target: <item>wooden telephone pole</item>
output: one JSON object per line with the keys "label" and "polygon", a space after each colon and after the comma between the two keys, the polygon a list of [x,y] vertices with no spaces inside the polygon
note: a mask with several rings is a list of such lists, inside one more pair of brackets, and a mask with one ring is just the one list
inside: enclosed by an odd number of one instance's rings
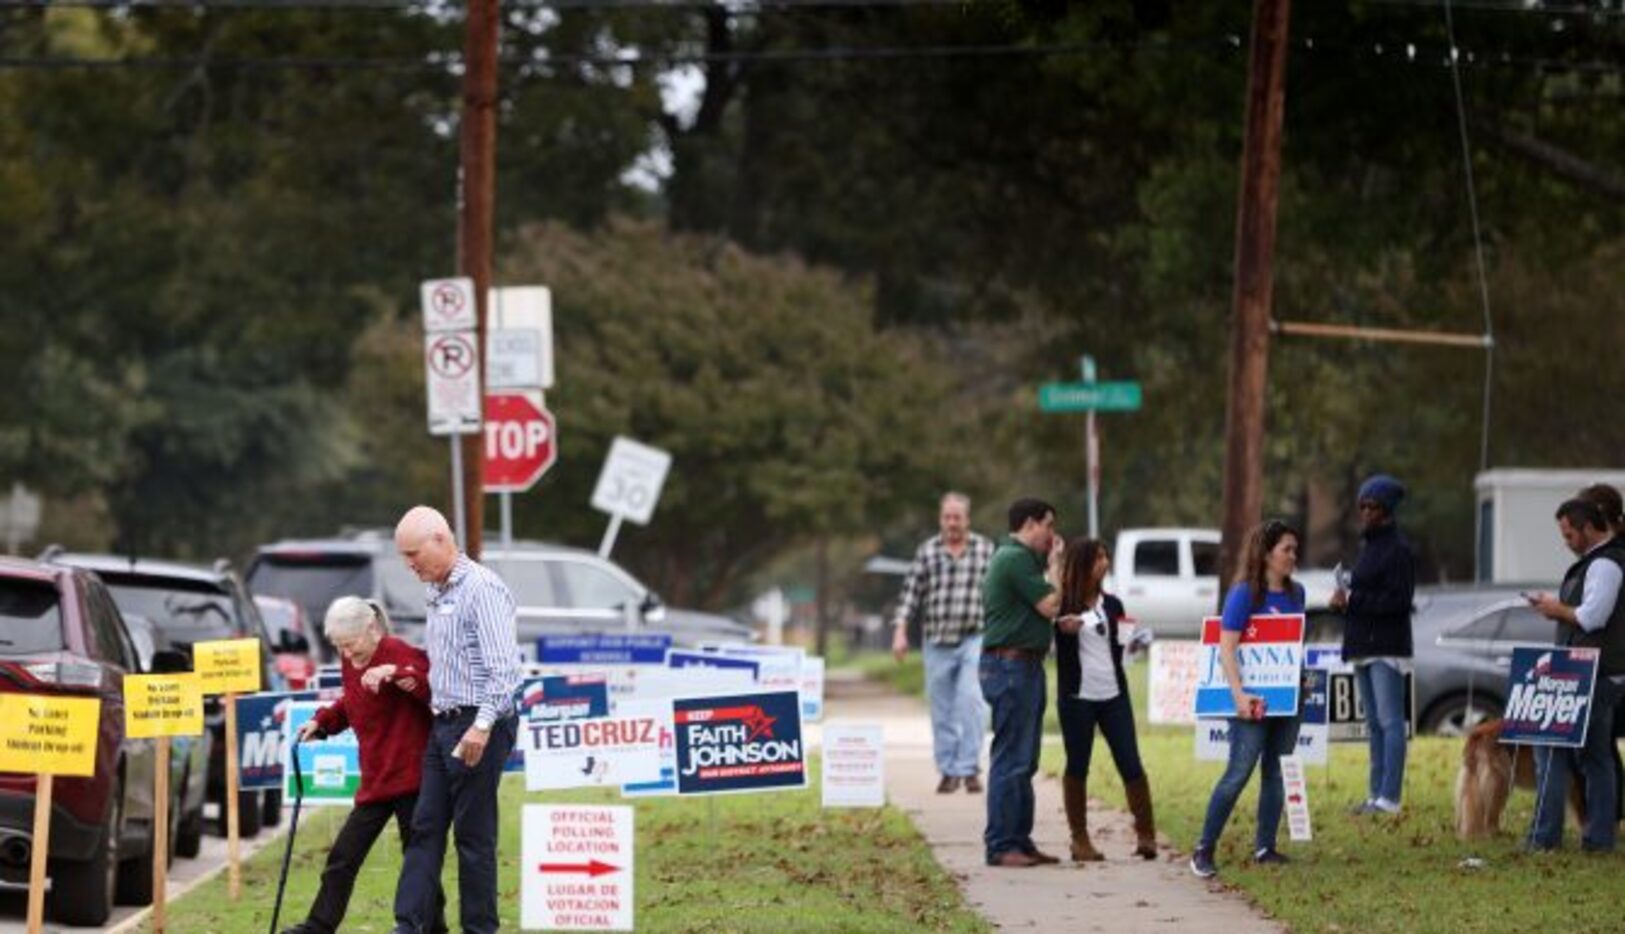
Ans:
{"label": "wooden telephone pole", "polygon": [[[472,279],[478,313],[476,335],[480,359],[479,389],[483,403],[485,386],[489,291],[492,285],[497,84],[497,65],[500,25],[500,0],[468,0],[460,145],[458,272]],[[462,548],[476,559],[482,552],[484,492],[483,487],[484,433],[461,435],[464,468],[461,493],[466,519],[466,533]]]}
{"label": "wooden telephone pole", "polygon": [[1290,0],[1255,0],[1250,48],[1243,152],[1237,226],[1224,473],[1220,605],[1229,583],[1235,579],[1245,536],[1261,517],[1265,400],[1273,289],[1273,258],[1276,230]]}

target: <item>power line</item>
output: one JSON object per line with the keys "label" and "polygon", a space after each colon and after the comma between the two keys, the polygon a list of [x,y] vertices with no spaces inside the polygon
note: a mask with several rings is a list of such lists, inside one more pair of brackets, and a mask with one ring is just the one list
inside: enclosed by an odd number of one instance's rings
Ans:
{"label": "power line", "polygon": [[[453,0],[36,0],[0,0],[0,9],[86,9],[110,11],[120,10],[180,9],[216,11],[250,10],[355,9],[403,10],[457,7],[463,5]],[[963,5],[967,0],[748,0],[736,3],[719,3],[714,0],[505,0],[505,6],[511,8],[566,10],[658,10],[689,11],[721,8],[734,15],[777,9],[838,9],[936,7]]]}
{"label": "power line", "polygon": [[[1128,51],[1161,54],[1190,53],[1241,53],[1240,36],[1224,35],[1179,41],[1163,40],[1128,42],[1105,41],[1060,44],[950,45],[805,48],[682,53],[562,53],[543,56],[503,56],[498,63],[507,68],[578,66],[609,68],[661,68],[707,64],[800,64],[854,61],[894,61],[960,59],[1016,59],[1071,56]],[[436,53],[401,57],[329,56],[244,57],[218,56],[126,57],[16,56],[0,57],[0,70],[77,70],[234,68],[248,70],[347,69],[392,71],[433,70],[452,72],[461,67],[460,54]],[[1547,72],[1607,75],[1625,74],[1625,64],[1598,60],[1568,60],[1492,51],[1455,50],[1407,42],[1346,45],[1306,38],[1292,42],[1295,53],[1341,56],[1382,64],[1428,68],[1514,68]]]}

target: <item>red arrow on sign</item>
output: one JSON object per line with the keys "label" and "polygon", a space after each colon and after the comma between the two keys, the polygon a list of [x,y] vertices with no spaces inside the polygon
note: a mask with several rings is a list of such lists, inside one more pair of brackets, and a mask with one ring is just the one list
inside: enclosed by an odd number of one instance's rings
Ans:
{"label": "red arrow on sign", "polygon": [[539,863],[539,871],[543,873],[566,873],[579,874],[584,873],[592,877],[596,877],[607,874],[620,871],[620,867],[608,864],[595,859],[585,863],[578,864],[570,863]]}

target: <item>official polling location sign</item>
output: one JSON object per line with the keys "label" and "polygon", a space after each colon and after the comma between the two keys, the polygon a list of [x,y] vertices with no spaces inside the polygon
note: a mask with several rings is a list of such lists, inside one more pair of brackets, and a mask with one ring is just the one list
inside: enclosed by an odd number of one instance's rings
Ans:
{"label": "official polling location sign", "polygon": [[679,795],[766,791],[806,787],[806,752],[802,736],[799,692],[787,691],[673,699],[678,789]]}
{"label": "official polling location sign", "polygon": [[[1305,618],[1301,615],[1254,615],[1249,620],[1237,648],[1237,659],[1245,693],[1264,699],[1266,716],[1296,716],[1299,700]],[[1220,645],[1221,621],[1217,616],[1204,619],[1196,689],[1194,714],[1197,719],[1237,716],[1233,698],[1221,664]]]}
{"label": "official polling location sign", "polygon": [[543,635],[538,638],[536,662],[542,665],[596,665],[601,664],[624,665],[663,665],[672,644],[672,636],[668,634],[588,634],[584,635]]}
{"label": "official polling location sign", "polygon": [[626,806],[603,806],[526,804],[523,809],[521,868],[521,929],[526,930],[568,931],[573,930],[634,930],[634,809]]}
{"label": "official polling location sign", "polygon": [[1518,647],[1513,649],[1505,709],[1502,716],[1501,740],[1508,743],[1576,747],[1584,745],[1589,719],[1599,655],[1595,648]]}

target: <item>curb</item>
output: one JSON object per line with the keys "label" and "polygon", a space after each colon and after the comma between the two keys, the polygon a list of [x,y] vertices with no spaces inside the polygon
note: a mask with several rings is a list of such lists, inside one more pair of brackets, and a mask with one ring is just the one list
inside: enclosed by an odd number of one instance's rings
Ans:
{"label": "curb", "polygon": [[[165,905],[171,905],[196,888],[213,880],[227,870],[230,861],[222,860],[218,865],[183,883],[171,885]],[[131,934],[151,918],[154,907],[150,904],[118,924],[104,930],[104,934]],[[285,837],[287,831],[285,822],[268,835],[258,836],[251,842],[251,846],[244,846],[241,858],[244,862],[266,846]]]}

